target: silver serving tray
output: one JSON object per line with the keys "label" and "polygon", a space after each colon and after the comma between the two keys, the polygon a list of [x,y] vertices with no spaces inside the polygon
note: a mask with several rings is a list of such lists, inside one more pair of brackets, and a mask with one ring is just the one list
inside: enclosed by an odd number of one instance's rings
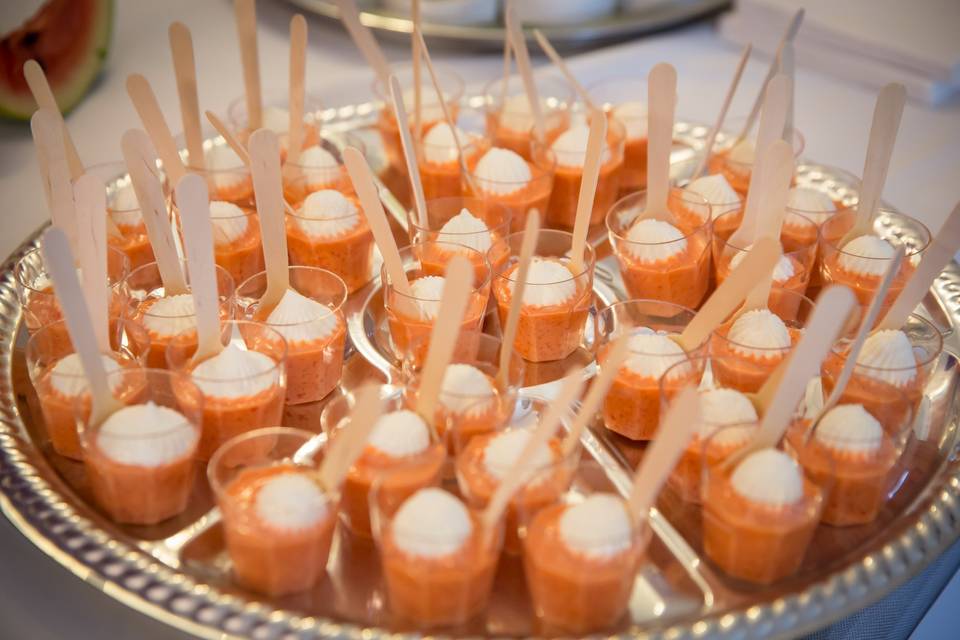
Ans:
{"label": "silver serving tray", "polygon": [[[570,25],[544,25],[539,27],[555,46],[561,49],[581,48],[621,40],[670,28],[715,14],[731,6],[731,0],[661,0],[642,10],[630,12],[619,10],[607,17]],[[502,22],[472,25],[458,25],[424,21],[421,26],[425,37],[435,41],[462,46],[466,45],[478,50],[492,50],[502,48],[504,39],[504,28]],[[386,36],[397,38],[409,37],[412,30],[411,19],[382,10],[373,2],[361,3],[361,23]],[[292,4],[324,18],[339,19],[340,12],[335,2],[328,0],[289,0]],[[534,42],[532,32],[529,28],[526,32],[527,40]]]}
{"label": "silver serving tray", "polygon": [[[216,511],[194,513],[199,518],[165,530],[150,539],[128,535],[88,507],[71,488],[70,470],[44,452],[34,438],[37,429],[24,418],[30,413],[22,394],[27,384],[22,366],[21,312],[16,300],[13,268],[18,258],[38,244],[36,233],[0,266],[0,492],[0,510],[42,550],[72,572],[114,598],[150,616],[204,638],[251,636],[264,639],[330,637],[372,638],[402,636],[386,624],[365,627],[313,609],[261,601],[231,586],[216,561],[198,568],[182,552],[209,533],[217,519]],[[756,592],[731,591],[727,582],[700,559],[692,545],[658,510],[650,516],[655,535],[649,564],[639,574],[631,607],[632,624],[621,637],[701,638],[792,637],[825,625],[875,601],[920,570],[960,536],[960,463],[955,456],[958,434],[956,425],[960,311],[960,266],[952,263],[935,283],[921,311],[945,331],[945,354],[928,386],[923,442],[931,457],[922,485],[911,487],[901,511],[883,532],[858,544],[828,572]],[[604,486],[626,493],[629,489],[631,456],[637,452],[599,428],[585,431],[583,445]],[[358,105],[324,115],[331,126],[362,127],[373,113],[372,105]],[[844,181],[825,166],[802,164],[800,180],[842,190]],[[892,212],[879,218],[878,231],[909,242],[916,234],[906,219]],[[602,260],[597,279],[601,300],[619,295],[615,265]],[[362,358],[350,357],[343,386],[380,374]],[[692,150],[701,144],[706,127],[680,123],[677,129]],[[366,297],[354,297],[350,319],[362,318]],[[553,388],[546,384],[523,393],[549,398]],[[364,330],[354,345],[360,355],[370,356],[362,349]],[[602,244],[602,233],[592,239]]]}

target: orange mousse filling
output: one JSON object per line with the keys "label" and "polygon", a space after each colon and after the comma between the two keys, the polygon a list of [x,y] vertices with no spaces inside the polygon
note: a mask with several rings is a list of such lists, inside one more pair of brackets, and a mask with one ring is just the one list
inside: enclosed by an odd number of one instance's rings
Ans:
{"label": "orange mousse filling", "polygon": [[727,322],[719,327],[711,338],[711,353],[717,357],[714,366],[714,375],[721,386],[733,388],[744,393],[756,393],[780,363],[798,342],[802,334],[798,328],[787,327],[791,344],[781,349],[755,349],[749,346],[743,346],[733,343],[729,338],[732,322]]}

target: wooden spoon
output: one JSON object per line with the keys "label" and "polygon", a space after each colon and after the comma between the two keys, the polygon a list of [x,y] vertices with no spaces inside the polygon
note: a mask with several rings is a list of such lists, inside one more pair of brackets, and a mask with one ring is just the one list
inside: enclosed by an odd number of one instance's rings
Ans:
{"label": "wooden spoon", "polygon": [[256,9],[255,0],[234,0],[235,18],[243,70],[248,126],[250,131],[258,129],[262,126],[262,100],[258,50]]}
{"label": "wooden spoon", "polygon": [[[408,124],[408,119],[404,103],[402,90],[397,77],[392,74],[389,78],[389,88],[394,112],[398,125],[399,134],[413,194],[415,212],[420,225],[425,228],[428,226],[428,220],[426,206],[426,202],[417,159],[417,153]],[[441,103],[444,98],[440,97]]]}
{"label": "wooden spoon", "polygon": [[361,23],[358,10],[354,0],[335,0],[339,10],[341,20],[359,50],[375,73],[377,77],[384,87],[388,87],[388,80],[391,70],[386,58],[369,29]]}
{"label": "wooden spoon", "polygon": [[106,210],[106,196],[104,183],[95,175],[85,174],[76,181],[73,188],[77,220],[78,241],[78,254],[82,286],[85,295],[98,349],[102,352],[110,352],[111,348],[109,336],[107,248],[106,227],[103,223],[103,217]]}
{"label": "wooden spoon", "polygon": [[543,33],[538,29],[534,29],[533,33],[539,45],[578,95],[589,112],[597,112],[602,111],[591,98],[588,91],[577,79],[568,66]]}
{"label": "wooden spoon", "polygon": [[41,176],[53,226],[63,230],[72,247],[78,247],[78,233],[75,216],[73,194],[70,173],[66,156],[61,119],[56,111],[43,106],[35,112],[31,118],[31,129],[37,152]]}
{"label": "wooden spoon", "polygon": [[194,51],[191,33],[188,27],[180,22],[175,22],[170,25],[168,34],[172,54],[181,114],[190,166],[203,169],[205,165],[196,73]]}
{"label": "wooden spoon", "polygon": [[795,67],[794,46],[792,41],[787,41],[780,52],[779,57],[780,72],[790,80],[790,88],[787,111],[785,120],[783,139],[792,145],[794,132],[795,98]]}
{"label": "wooden spoon", "polygon": [[602,154],[606,147],[607,119],[605,114],[600,111],[594,111],[591,118],[588,141],[571,242],[570,263],[572,268],[579,273],[584,267],[584,255],[586,248],[586,244],[602,162]]}
{"label": "wooden spoon", "polygon": [[250,166],[260,224],[263,250],[265,260],[267,283],[266,289],[259,302],[255,316],[259,321],[267,318],[289,289],[289,270],[286,231],[284,216],[279,146],[276,134],[268,129],[259,129],[251,135],[249,140]]}
{"label": "wooden spoon", "polygon": [[319,482],[331,495],[338,495],[340,487],[350,468],[365,448],[369,435],[382,413],[382,403],[377,385],[366,385],[355,392],[356,400],[346,425],[329,443],[318,473]]}
{"label": "wooden spoon", "polygon": [[592,382],[579,410],[573,420],[566,436],[561,444],[561,451],[563,456],[569,455],[573,451],[580,439],[581,434],[588,423],[594,419],[601,407],[603,401],[621,367],[630,355],[630,335],[624,334],[618,338],[612,343],[598,374]]}
{"label": "wooden spoon", "polygon": [[675,67],[666,63],[658,63],[651,71],[648,77],[648,106],[647,190],[646,207],[637,220],[650,218],[676,225],[676,218],[668,206],[670,187],[670,156],[672,147],[677,78]]}
{"label": "wooden spoon", "polygon": [[162,161],[164,170],[171,184],[177,184],[186,172],[175,141],[160,108],[155,95],[149,83],[144,76],[137,74],[128,75],[126,86],[128,94],[135,108],[146,131],[149,135]]}
{"label": "wooden spoon", "polygon": [[304,136],[304,128],[303,123],[304,113],[307,34],[307,24],[303,15],[297,14],[291,19],[290,26],[289,100],[289,116],[287,162],[295,164],[301,155]]}
{"label": "wooden spoon", "polygon": [[166,296],[188,293],[188,289],[180,264],[180,260],[171,228],[163,187],[159,177],[156,173],[157,157],[148,135],[143,131],[136,128],[126,131],[122,138],[122,150],[129,175],[136,195]]}
{"label": "wooden spoon", "polygon": [[[422,142],[422,74],[421,67],[422,57],[421,40],[417,37],[421,24],[421,13],[420,0],[411,0],[411,18],[413,26],[411,33],[411,48],[414,101],[413,126],[415,149],[419,149]],[[439,100],[443,101],[442,95]]]}
{"label": "wooden spoon", "polygon": [[540,213],[534,210],[528,214],[522,238],[518,264],[515,272],[514,287],[501,341],[500,357],[496,381],[498,388],[505,387],[508,379],[510,363],[522,310],[524,291],[531,262],[534,255],[540,230]]}
{"label": "wooden spoon", "polygon": [[743,50],[732,80],[729,86],[716,121],[707,136],[703,154],[697,166],[691,176],[690,181],[696,180],[703,174],[707,167],[717,135],[722,128],[730,105],[738,87],[745,66],[749,59],[752,48],[752,45],[748,43]]}
{"label": "wooden spoon", "polygon": [[512,3],[508,3],[505,9],[505,21],[508,35],[511,40],[511,44],[524,85],[534,120],[534,137],[536,141],[542,143],[546,135],[546,129],[545,120],[542,112],[539,94],[534,78],[525,38],[522,31],[522,25],[517,17]]}
{"label": "wooden spoon", "polygon": [[36,60],[30,59],[25,62],[23,68],[24,77],[39,109],[50,109],[57,115],[59,122],[63,129],[62,135],[64,140],[66,155],[71,177],[74,181],[86,172],[73,140],[67,128],[52,91],[42,68]]}

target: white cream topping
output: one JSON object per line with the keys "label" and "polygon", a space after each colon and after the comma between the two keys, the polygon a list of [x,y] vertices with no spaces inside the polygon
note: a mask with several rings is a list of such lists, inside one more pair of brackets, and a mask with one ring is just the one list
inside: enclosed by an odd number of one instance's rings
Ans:
{"label": "white cream topping", "polygon": [[394,516],[391,525],[393,539],[398,548],[411,555],[429,558],[437,558],[455,553],[463,547],[473,532],[473,524],[469,514],[462,502],[451,494],[441,489],[432,487],[421,489],[403,503]]}
{"label": "white cream topping", "polygon": [[137,466],[154,467],[170,463],[193,453],[199,440],[199,432],[179,411],[149,402],[145,404],[125,406],[108,417],[101,426],[96,437],[96,444],[105,456],[118,463]]}
{"label": "white cream topping", "polygon": [[595,493],[588,496],[583,502],[571,506],[565,509],[559,520],[559,537],[570,550],[591,558],[608,558],[623,552],[631,547],[633,528],[623,500],[619,497],[609,493]]}
{"label": "white cream topping", "polygon": [[[690,182],[685,188],[690,191],[704,198],[710,206],[711,218],[715,219],[726,213],[740,209],[742,201],[739,195],[733,188],[722,174],[713,174],[700,177]],[[685,206],[695,211],[705,218],[705,212],[700,203],[690,202],[685,202]]]}
{"label": "white cream topping", "polygon": [[[505,129],[515,132],[525,133],[530,131],[534,125],[534,120],[529,100],[526,93],[518,93],[507,97],[502,107],[498,125]],[[540,108],[545,110],[545,105]]]}
{"label": "white cream topping", "polygon": [[284,134],[289,130],[289,125],[290,115],[288,110],[277,106],[268,106],[262,110],[262,126],[270,130],[279,135]]}
{"label": "white cream topping", "polygon": [[297,164],[303,167],[304,180],[310,189],[329,184],[334,181],[339,171],[339,165],[335,157],[328,151],[320,145],[312,145],[302,151],[298,159]]}
{"label": "white cream topping", "polygon": [[229,188],[235,186],[244,180],[247,175],[247,171],[240,157],[227,144],[212,146],[205,153],[205,167],[212,172],[212,179],[216,188]]}
{"label": "white cream topping", "polygon": [[[699,430],[699,437],[704,438],[713,436],[713,441],[721,446],[732,446],[747,441],[755,429],[758,415],[754,406],[747,396],[737,390],[726,388],[715,388],[700,392],[699,396],[702,420]],[[724,429],[716,433],[720,428]]]}
{"label": "white cream topping", "polygon": [[216,246],[227,245],[239,239],[246,233],[249,222],[249,216],[238,206],[230,202],[214,200],[210,202],[209,206],[212,225],[214,242]]}
{"label": "white cream topping", "polygon": [[887,241],[877,236],[865,235],[855,238],[846,244],[839,255],[840,266],[846,270],[860,275],[883,276],[896,252],[895,248]]}
{"label": "white cream topping", "polygon": [[[671,366],[683,361],[686,356],[685,351],[673,340],[665,334],[658,333],[644,327],[629,338],[629,355],[624,366],[636,375],[659,380]],[[673,375],[681,373],[680,369],[688,369],[683,367],[675,371]]]}
{"label": "white cream topping", "polygon": [[492,244],[492,237],[485,223],[480,219],[476,217],[467,209],[463,208],[459,213],[444,223],[436,239],[439,242],[448,242],[466,246],[485,254],[490,248]]}
{"label": "white cream topping", "polygon": [[765,448],[750,454],[739,463],[730,478],[732,488],[743,497],[753,502],[773,507],[781,507],[794,504],[803,498],[803,476],[800,467],[793,458],[777,449]]}
{"label": "white cream topping", "polygon": [[[424,137],[423,143],[424,155],[427,162],[438,164],[442,164],[456,161],[458,156],[456,142],[451,127],[445,122],[440,122],[431,127]],[[457,127],[456,134],[461,143],[465,143],[465,133]]]}
{"label": "white cream topping", "polygon": [[480,187],[487,192],[500,195],[507,195],[520,190],[527,186],[532,178],[532,173],[526,161],[514,151],[497,147],[493,147],[482,156],[475,168],[475,177]]}
{"label": "white cream topping", "polygon": [[367,441],[368,446],[392,457],[405,457],[422,453],[430,446],[430,436],[428,428],[423,419],[415,412],[404,409],[384,414],[377,420]]}
{"label": "white cream topping", "polygon": [[447,366],[442,380],[439,401],[443,407],[454,414],[472,416],[482,415],[488,411],[495,395],[493,387],[488,377],[481,371],[472,365],[461,363],[455,363]]}
{"label": "white cream topping", "polygon": [[196,327],[194,303],[192,293],[174,295],[157,299],[150,304],[142,319],[143,323],[148,330],[158,335],[170,336],[178,334]]}
{"label": "white cream topping", "polygon": [[730,151],[728,156],[730,160],[742,164],[751,165],[755,162],[756,152],[753,142],[747,139],[743,139],[734,146]]}
{"label": "white cream topping", "polygon": [[127,178],[125,183],[114,191],[111,199],[108,203],[109,212],[115,223],[126,226],[134,226],[139,225],[142,221],[142,217],[139,203],[132,185]]}
{"label": "white cream topping", "polygon": [[[796,274],[793,262],[787,255],[781,255],[774,269],[773,276],[775,282],[780,283],[787,281]],[[749,252],[753,247],[752,243],[745,249],[736,253],[732,258],[729,265],[731,271],[737,268],[743,261]]]}
{"label": "white cream topping", "polygon": [[728,333],[728,338],[732,343],[733,350],[743,354],[761,358],[771,357],[782,354],[779,350],[790,348],[791,340],[789,331],[782,319],[766,309],[755,309],[743,313],[733,324]]}
{"label": "white cream topping", "polygon": [[441,276],[425,276],[413,280],[410,285],[412,293],[421,315],[425,319],[431,320],[435,318],[438,312],[442,298],[445,278]]}
{"label": "white cream topping", "polygon": [[654,263],[670,259],[686,250],[687,246],[687,241],[683,234],[678,228],[667,222],[651,218],[646,218],[637,221],[630,227],[626,234],[627,243],[624,248],[641,263]]}
{"label": "white cream topping", "polygon": [[820,421],[814,434],[816,441],[834,450],[862,454],[875,452],[880,448],[883,436],[883,427],[861,404],[841,404],[828,411]]}
{"label": "white cream topping", "polygon": [[254,396],[277,383],[279,375],[275,361],[267,355],[257,351],[240,348],[235,342],[231,342],[219,353],[197,365],[192,372],[193,381],[205,395],[220,398],[241,398]]}
{"label": "white cream topping", "polygon": [[353,202],[339,191],[331,189],[322,189],[309,194],[304,201],[296,218],[296,222],[307,235],[313,238],[333,238],[339,236],[356,227],[360,222],[357,208]]}
{"label": "white cream topping", "polygon": [[648,109],[645,103],[637,101],[628,101],[620,104],[613,109],[613,115],[625,126],[627,139],[642,139],[647,138],[648,132]]}
{"label": "white cream topping", "polygon": [[309,528],[326,519],[330,509],[329,502],[319,485],[304,473],[284,472],[274,476],[262,484],[256,495],[255,508],[258,518],[274,528],[287,531],[297,531]]}
{"label": "white cream topping", "polygon": [[[513,467],[517,465],[520,456],[533,434],[532,430],[526,429],[509,429],[498,434],[489,441],[483,452],[483,464],[490,475],[499,480],[503,480]],[[546,443],[539,447],[523,461],[522,465],[527,474],[527,482],[534,480],[530,476],[550,465],[553,461],[553,453]]]}
{"label": "white cream topping", "polygon": [[[523,293],[523,306],[549,306],[561,304],[570,300],[574,297],[577,291],[577,286],[569,269],[561,263],[554,259],[545,259],[535,255],[531,260]],[[513,292],[515,283],[510,281],[509,286]]]}
{"label": "white cream topping", "polygon": [[[88,391],[88,385],[85,373],[82,367],[79,355],[75,353],[71,353],[58,360],[50,371],[50,382],[55,391],[62,395],[69,397],[75,397]],[[120,370],[120,366],[113,358],[101,353],[101,360],[107,374]],[[121,386],[123,381],[121,376],[111,376],[110,382],[111,391],[116,392]]]}
{"label": "white cream topping", "polygon": [[278,304],[267,317],[267,324],[284,336],[289,343],[307,342],[326,338],[335,332],[339,324],[338,316],[333,309],[321,303],[306,297],[292,289],[288,289],[283,296]]}
{"label": "white cream topping", "polygon": [[820,190],[807,187],[796,186],[790,189],[788,196],[787,208],[804,213],[814,214],[833,213],[837,210],[834,202],[827,194]]}
{"label": "white cream topping", "polygon": [[[586,123],[572,126],[555,139],[551,146],[556,156],[558,165],[569,167],[584,167],[589,137],[589,128]],[[609,159],[610,155],[609,147],[605,145],[600,158],[601,164]]]}
{"label": "white cream topping", "polygon": [[917,363],[910,340],[902,330],[878,330],[869,335],[865,340],[857,359],[857,364],[862,366],[856,372],[896,386],[903,386],[913,382],[917,374]]}

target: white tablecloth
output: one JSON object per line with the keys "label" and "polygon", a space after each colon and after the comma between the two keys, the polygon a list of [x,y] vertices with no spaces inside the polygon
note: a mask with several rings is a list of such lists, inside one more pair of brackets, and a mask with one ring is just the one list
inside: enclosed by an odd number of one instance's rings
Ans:
{"label": "white tablecloth", "polygon": [[[118,0],[114,38],[105,72],[87,99],[67,119],[85,164],[119,160],[121,133],[140,124],[123,88],[128,73],[141,72],[151,81],[173,129],[178,129],[178,109],[166,30],[172,20],[186,21],[194,35],[202,109],[222,110],[243,91],[231,6],[226,0]],[[54,638],[58,637],[97,638],[138,628],[142,637],[175,637],[168,631],[141,622],[139,617],[70,578],[4,524],[0,529],[0,565],[10,568],[14,555],[16,571],[0,571],[0,617],[4,637]],[[634,70],[640,73],[662,59],[675,64],[679,73],[679,116],[706,122],[712,120],[739,52],[720,41],[710,26],[697,26],[589,54],[572,61],[577,72],[586,82]],[[960,196],[960,104],[936,111],[910,104],[906,109],[885,195],[891,203],[936,228]],[[797,125],[807,138],[806,156],[860,174],[874,100],[873,93],[803,69],[800,59],[798,76]],[[27,124],[0,124],[0,193],[2,200],[0,255],[7,255],[47,217]],[[309,84],[330,105],[368,98],[372,75],[340,27],[317,19],[310,19]],[[264,88],[287,86],[287,29],[292,9],[283,3],[260,0],[260,50]],[[435,59],[453,64],[466,79],[481,84],[499,73],[501,58],[448,49],[434,51]],[[748,67],[743,86],[754,89],[765,71],[766,61],[756,61]],[[409,53],[403,46],[387,45],[390,60],[405,60]],[[736,102],[733,113],[746,111],[752,96]]]}

